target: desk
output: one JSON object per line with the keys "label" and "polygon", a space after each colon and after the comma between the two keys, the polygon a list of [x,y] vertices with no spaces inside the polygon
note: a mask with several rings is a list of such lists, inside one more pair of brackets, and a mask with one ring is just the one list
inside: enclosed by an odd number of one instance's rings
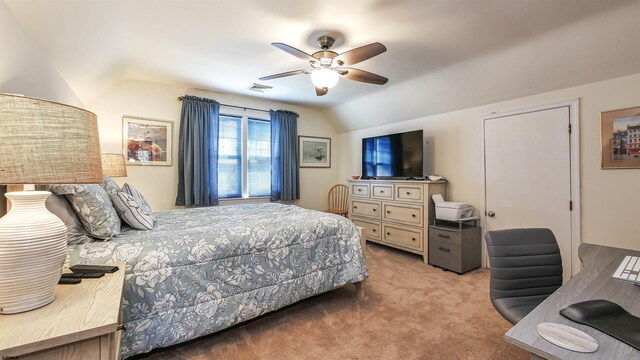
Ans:
{"label": "desk", "polygon": [[[640,359],[640,351],[617,340],[593,328],[570,321],[559,314],[559,310],[578,302],[595,299],[605,299],[618,304],[635,316],[640,316],[640,288],[635,286],[630,282],[615,279],[611,277],[626,254],[640,256],[640,251],[628,250],[582,243],[579,249],[579,256],[584,266],[583,270],[561,287],[506,333],[505,340],[532,353],[532,359]],[[553,322],[568,325],[581,330],[592,336],[599,344],[599,349],[593,353],[579,353],[570,351],[549,343],[538,335],[535,328],[541,322]]]}

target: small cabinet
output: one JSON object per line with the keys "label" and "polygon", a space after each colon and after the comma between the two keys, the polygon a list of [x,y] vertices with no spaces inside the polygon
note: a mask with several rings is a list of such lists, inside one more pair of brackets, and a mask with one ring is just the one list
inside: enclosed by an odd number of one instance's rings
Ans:
{"label": "small cabinet", "polygon": [[451,227],[440,225],[429,225],[428,253],[429,264],[461,274],[481,266],[481,229],[477,226]]}

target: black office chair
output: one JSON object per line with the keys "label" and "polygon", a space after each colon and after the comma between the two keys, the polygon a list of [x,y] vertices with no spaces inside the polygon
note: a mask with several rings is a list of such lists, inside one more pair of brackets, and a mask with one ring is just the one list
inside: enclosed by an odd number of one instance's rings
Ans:
{"label": "black office chair", "polygon": [[514,325],[562,285],[563,273],[561,254],[555,236],[551,230],[539,228],[529,229],[512,229],[487,232],[485,236],[490,262],[490,298],[495,308],[502,316]]}

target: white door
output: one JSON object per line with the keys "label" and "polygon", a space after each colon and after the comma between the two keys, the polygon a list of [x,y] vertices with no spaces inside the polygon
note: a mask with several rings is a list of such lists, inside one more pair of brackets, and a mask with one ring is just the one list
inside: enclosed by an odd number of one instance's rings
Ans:
{"label": "white door", "polygon": [[558,107],[486,118],[484,120],[485,180],[485,231],[515,228],[548,228],[552,230],[558,242],[562,257],[565,282],[572,276],[572,219],[570,207],[571,195],[571,173],[570,106]]}

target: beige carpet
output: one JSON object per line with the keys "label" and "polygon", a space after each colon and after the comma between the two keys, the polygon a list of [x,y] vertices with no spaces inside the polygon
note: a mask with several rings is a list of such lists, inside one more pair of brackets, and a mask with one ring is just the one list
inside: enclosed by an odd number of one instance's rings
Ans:
{"label": "beige carpet", "polygon": [[503,335],[511,326],[492,308],[488,293],[488,271],[484,269],[472,271],[462,276],[425,265],[421,257],[374,244],[369,244],[367,254],[370,277],[365,284],[366,298],[362,301],[356,301],[353,286],[348,286],[306,300],[289,307],[227,330],[183,344],[153,352],[139,358],[162,359],[360,359],[529,359],[528,354],[516,347],[505,342]]}

